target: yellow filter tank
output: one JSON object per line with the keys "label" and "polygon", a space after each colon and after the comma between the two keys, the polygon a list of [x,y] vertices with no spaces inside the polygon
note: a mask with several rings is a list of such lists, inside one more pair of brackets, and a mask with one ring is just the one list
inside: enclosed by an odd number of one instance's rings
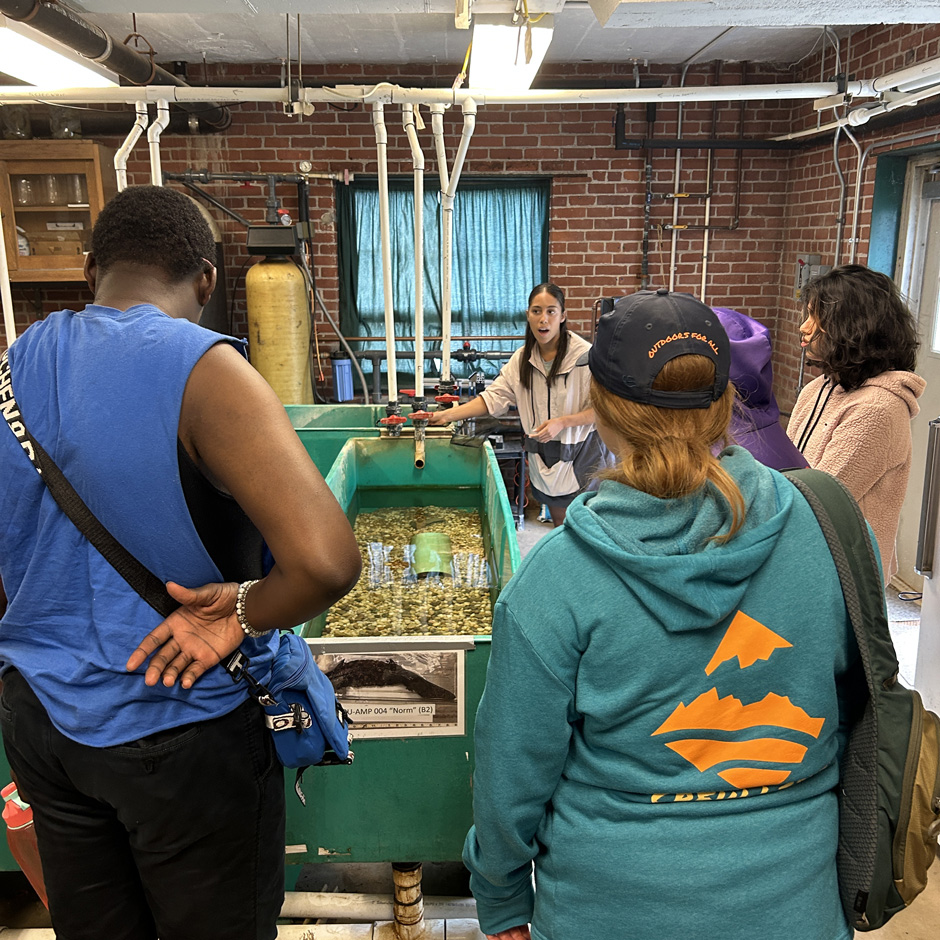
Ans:
{"label": "yellow filter tank", "polygon": [[258,262],[248,270],[246,281],[249,357],[252,364],[270,384],[284,404],[312,404],[314,399],[310,371],[309,347],[310,341],[310,319],[308,310],[306,281],[302,272],[291,260],[284,258],[270,258]]}

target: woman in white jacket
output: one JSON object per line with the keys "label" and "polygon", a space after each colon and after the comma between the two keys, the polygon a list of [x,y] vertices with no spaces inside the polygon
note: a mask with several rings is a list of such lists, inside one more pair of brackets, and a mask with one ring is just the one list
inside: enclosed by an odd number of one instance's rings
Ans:
{"label": "woman in white jacket", "polygon": [[590,373],[586,365],[579,365],[578,361],[590,347],[589,343],[567,329],[564,292],[556,284],[544,283],[536,286],[529,294],[524,345],[508,361],[492,384],[466,404],[434,412],[429,424],[436,425],[487,415],[500,416],[516,405],[524,432],[531,487],[537,500],[548,505],[554,525],[560,525],[564,520],[567,507],[583,489],[598,466],[605,462],[606,453],[594,427],[594,413],[590,405]]}

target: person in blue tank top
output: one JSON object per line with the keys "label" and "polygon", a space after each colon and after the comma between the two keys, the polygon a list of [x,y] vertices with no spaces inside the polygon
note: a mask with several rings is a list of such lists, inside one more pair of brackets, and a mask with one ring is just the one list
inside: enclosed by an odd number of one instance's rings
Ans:
{"label": "person in blue tank top", "polygon": [[131,187],[110,200],[97,219],[84,272],[95,301],[79,311],[62,310],[31,326],[8,350],[13,392],[24,422],[105,527],[165,584],[180,608],[164,620],[137,595],[58,508],[12,432],[0,428],[0,669],[3,681],[0,716],[4,747],[22,798],[32,805],[53,927],[59,940],[184,940],[274,940],[284,886],[284,782],[261,708],[219,663],[241,646],[261,682],[269,673],[278,634],[326,609],[350,589],[359,575],[360,555],[345,515],[302,446],[273,390],[244,358],[242,342],[197,326],[216,281],[213,235],[192,200],[165,187]]}
{"label": "person in blue tank top", "polygon": [[838,790],[843,716],[858,656],[834,563],[812,509],[788,480],[737,445],[712,454],[712,447],[726,438],[734,402],[728,338],[715,312],[689,295],[651,290],[620,299],[602,318],[587,361],[592,375],[591,397],[598,431],[618,461],[597,490],[573,501],[564,524],[533,548],[495,604],[491,658],[475,725],[474,821],[463,850],[482,930],[493,940],[620,940],[851,940],[837,885]]}

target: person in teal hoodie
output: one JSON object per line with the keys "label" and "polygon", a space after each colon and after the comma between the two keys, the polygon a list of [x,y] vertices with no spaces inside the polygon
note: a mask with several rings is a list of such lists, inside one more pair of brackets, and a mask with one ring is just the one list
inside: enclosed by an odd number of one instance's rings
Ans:
{"label": "person in teal hoodie", "polygon": [[623,298],[600,320],[596,342],[588,355],[598,430],[619,461],[597,490],[573,502],[565,522],[532,550],[495,605],[491,659],[475,727],[474,822],[463,850],[483,932],[500,940],[851,940],[837,885],[838,784],[845,688],[858,655],[833,562],[812,510],[790,482],[735,445],[713,456],[710,448],[725,437],[732,411],[728,338],[713,311],[689,295],[657,290]]}

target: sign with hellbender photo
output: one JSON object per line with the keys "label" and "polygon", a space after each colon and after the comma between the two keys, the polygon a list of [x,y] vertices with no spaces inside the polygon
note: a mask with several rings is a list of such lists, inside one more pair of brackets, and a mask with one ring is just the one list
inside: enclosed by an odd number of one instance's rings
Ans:
{"label": "sign with hellbender photo", "polygon": [[314,656],[318,665],[330,680],[339,699],[352,720],[351,730],[355,739],[440,735],[449,736],[465,734],[464,650],[450,649],[371,652],[352,652],[320,653]]}

